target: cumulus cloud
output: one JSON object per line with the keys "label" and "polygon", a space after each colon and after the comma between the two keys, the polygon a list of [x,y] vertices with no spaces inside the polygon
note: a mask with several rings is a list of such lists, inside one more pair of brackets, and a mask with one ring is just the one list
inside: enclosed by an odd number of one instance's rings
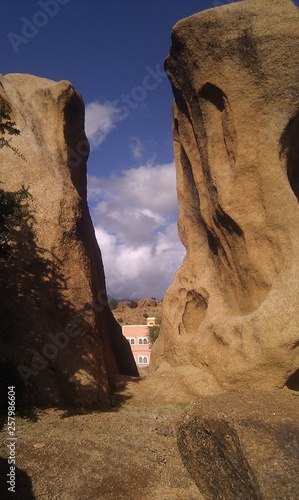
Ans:
{"label": "cumulus cloud", "polygon": [[92,148],[95,149],[101,145],[109,134],[114,130],[116,126],[115,124],[120,121],[120,113],[115,103],[108,101],[101,103],[97,100],[86,105],[85,114],[85,128],[86,134]]}
{"label": "cumulus cloud", "polygon": [[175,272],[181,264],[185,253],[184,249],[177,235],[177,203],[174,164],[154,165],[150,163],[139,167],[125,170],[119,175],[112,174],[109,178],[88,177],[88,189],[97,239],[102,252],[105,270],[108,294],[116,298],[146,298],[152,296],[162,298],[166,290],[171,283]]}

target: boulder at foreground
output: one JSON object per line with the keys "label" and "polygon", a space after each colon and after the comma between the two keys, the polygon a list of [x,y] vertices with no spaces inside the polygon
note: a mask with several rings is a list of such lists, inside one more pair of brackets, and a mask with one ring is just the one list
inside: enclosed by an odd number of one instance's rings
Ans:
{"label": "boulder at foreground", "polygon": [[195,14],[177,23],[172,32],[172,47],[164,65],[172,84],[175,99],[173,125],[177,174],[177,184],[179,207],[179,235],[186,248],[186,257],[163,301],[162,326],[160,335],[152,350],[150,374],[172,372],[180,378],[179,369],[192,366],[198,373],[198,383],[193,376],[192,391],[200,395],[205,391],[204,374],[215,381],[216,392],[222,389],[250,388],[269,389],[284,386],[299,367],[299,51],[299,9],[289,0],[246,0]]}
{"label": "boulder at foreground", "polygon": [[298,425],[299,405],[299,393],[284,393],[280,391],[232,391],[225,394],[203,398],[191,404],[178,424],[178,446],[184,463],[203,496],[207,500],[294,500],[298,499],[299,483],[299,429]]}
{"label": "boulder at foreground", "polygon": [[58,83],[28,75],[13,74],[0,77],[0,98],[11,110],[11,117],[20,133],[10,143],[20,154],[7,147],[0,149],[0,186],[7,191],[17,191],[23,186],[28,187],[32,198],[28,200],[28,210],[26,222],[14,236],[13,252],[9,259],[0,261],[1,281],[0,285],[1,357],[1,379],[6,383],[5,396],[7,401],[7,385],[26,384],[24,397],[36,404],[65,402],[77,406],[92,406],[109,401],[109,384],[114,373],[138,375],[130,348],[108,306],[103,265],[87,205],[86,182],[86,164],[89,148],[84,131],[84,105],[82,99],[69,82],[63,81]]}

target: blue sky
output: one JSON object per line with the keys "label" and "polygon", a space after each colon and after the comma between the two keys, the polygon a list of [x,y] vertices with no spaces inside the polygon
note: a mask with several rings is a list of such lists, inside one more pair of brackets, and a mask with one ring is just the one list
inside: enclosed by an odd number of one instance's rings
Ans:
{"label": "blue sky", "polygon": [[83,97],[86,107],[86,130],[91,146],[91,152],[88,162],[89,205],[104,263],[108,293],[115,298],[145,298],[153,296],[161,299],[173,278],[175,270],[181,265],[185,252],[177,236],[177,207],[171,129],[171,105],[173,97],[170,84],[163,70],[163,61],[169,50],[171,29],[178,20],[205,9],[227,4],[232,1],[206,0],[2,0],[0,29],[1,45],[1,73],[27,73],[57,81],[69,80]]}

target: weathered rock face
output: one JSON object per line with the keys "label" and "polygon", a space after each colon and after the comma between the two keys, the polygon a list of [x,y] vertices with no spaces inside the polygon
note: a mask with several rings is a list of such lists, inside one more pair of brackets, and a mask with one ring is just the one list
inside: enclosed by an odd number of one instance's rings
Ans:
{"label": "weathered rock face", "polygon": [[233,391],[216,396],[203,398],[197,402],[190,405],[184,416],[178,423],[178,446],[184,463],[203,496],[207,500],[253,500],[294,499],[298,497],[299,481],[298,471],[299,463],[299,430],[298,426],[299,398],[289,393],[285,394],[281,391]]}
{"label": "weathered rock face", "polygon": [[32,400],[55,402],[65,401],[78,406],[88,406],[108,401],[109,377],[116,373],[137,375],[137,370],[129,347],[110,311],[107,301],[104,274],[100,251],[97,244],[86,200],[86,165],[89,149],[84,130],[84,106],[81,98],[69,82],[63,81],[58,83],[27,75],[15,75],[0,76],[0,96],[12,109],[11,117],[22,134],[13,138],[11,145],[18,149],[24,159],[7,148],[0,149],[0,177],[3,189],[13,191],[20,189],[22,185],[28,188],[33,200],[28,202],[28,219],[18,233],[12,257],[8,260],[0,262],[1,274],[1,354],[2,372],[7,374],[7,380],[13,385],[13,372],[27,383],[25,390]]}
{"label": "weathered rock face", "polygon": [[[177,185],[179,204],[179,235],[188,253],[164,300],[162,331],[152,353],[152,373],[163,365],[163,370],[190,365],[213,376],[221,388],[250,387],[263,388],[282,387],[299,366],[299,183],[299,37],[299,11],[290,0],[276,1],[247,0],[203,12],[181,21],[173,28],[170,54],[166,60],[166,70],[171,81],[175,98],[173,125],[177,171]],[[202,393],[203,384],[199,382],[197,392]]]}

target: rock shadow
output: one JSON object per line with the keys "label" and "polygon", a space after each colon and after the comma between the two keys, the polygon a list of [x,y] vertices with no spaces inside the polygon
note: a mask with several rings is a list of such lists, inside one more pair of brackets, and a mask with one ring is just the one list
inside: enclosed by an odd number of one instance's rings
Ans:
{"label": "rock shadow", "polygon": [[[8,500],[12,499],[21,500],[35,500],[35,496],[33,492],[31,479],[27,472],[15,466],[15,487],[14,491],[10,491],[7,489],[12,487],[7,482],[7,474],[9,474],[11,465],[9,464],[7,459],[0,457],[0,484],[1,500]],[[14,476],[10,476],[11,478]]]}
{"label": "rock shadow", "polygon": [[285,158],[286,164],[286,171],[290,185],[298,201],[299,199],[299,143],[298,139],[299,127],[299,113],[291,118],[281,137],[280,144],[281,149],[280,156]]}
{"label": "rock shadow", "polygon": [[286,383],[286,387],[291,390],[294,391],[298,391],[299,393],[299,369],[298,369],[289,377]]}
{"label": "rock shadow", "polygon": [[[87,401],[92,398],[89,393],[91,387],[77,381],[75,375],[81,363],[88,376],[94,376],[97,369],[94,365],[89,367],[87,357],[89,346],[92,342],[100,360],[106,353],[100,352],[101,346],[95,343],[89,316],[93,314],[92,305],[86,304],[82,311],[78,311],[68,299],[69,279],[62,272],[62,262],[55,256],[55,252],[49,252],[38,244],[34,229],[34,214],[28,212],[24,224],[12,234],[12,246],[9,258],[0,260],[0,345],[1,407],[7,414],[7,386],[16,386],[16,410],[23,408],[27,415],[34,420],[36,413],[34,408],[52,406],[60,408],[66,406],[82,407],[81,401]],[[98,385],[99,398],[97,404],[92,403],[93,407],[101,404],[101,394],[108,390],[104,386],[105,377],[99,368]]]}

